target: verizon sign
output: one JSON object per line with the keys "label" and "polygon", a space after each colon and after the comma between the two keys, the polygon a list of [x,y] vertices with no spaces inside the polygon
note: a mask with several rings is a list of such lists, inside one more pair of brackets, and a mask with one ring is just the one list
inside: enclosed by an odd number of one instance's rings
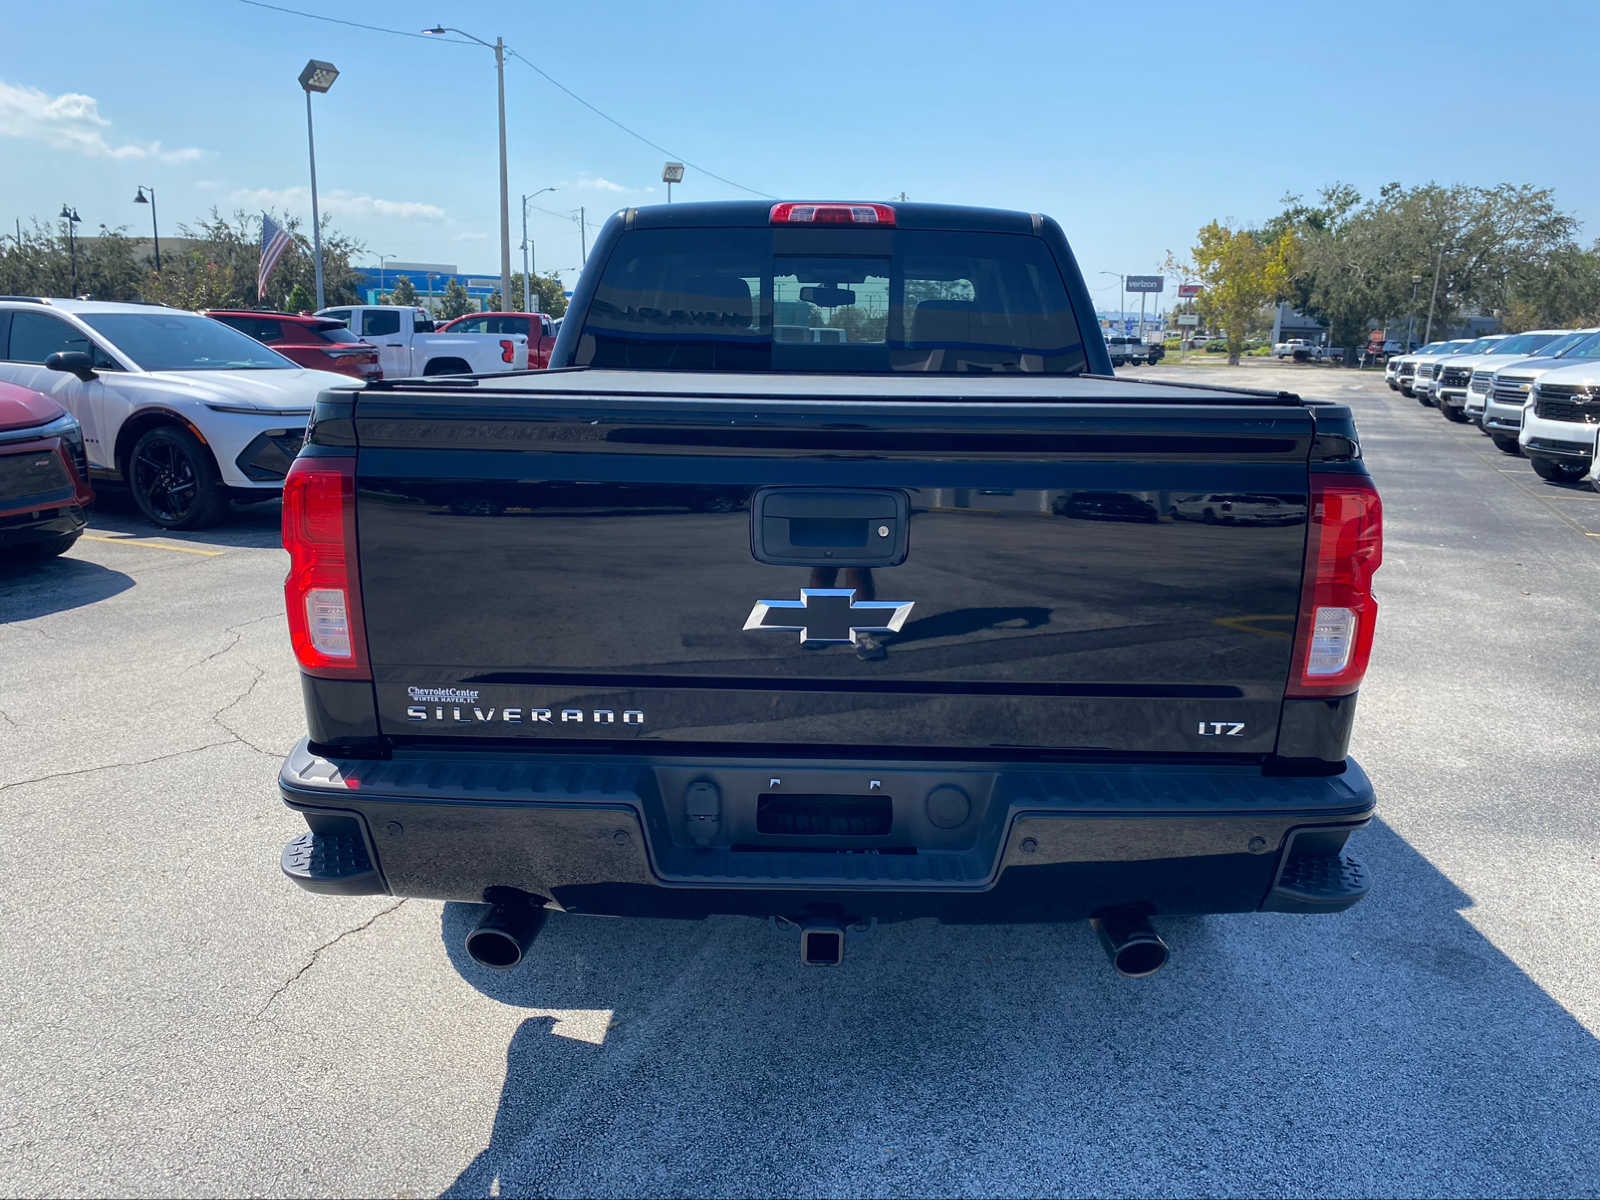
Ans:
{"label": "verizon sign", "polygon": [[1134,293],[1161,293],[1164,289],[1164,276],[1158,275],[1128,275],[1126,279],[1126,291]]}

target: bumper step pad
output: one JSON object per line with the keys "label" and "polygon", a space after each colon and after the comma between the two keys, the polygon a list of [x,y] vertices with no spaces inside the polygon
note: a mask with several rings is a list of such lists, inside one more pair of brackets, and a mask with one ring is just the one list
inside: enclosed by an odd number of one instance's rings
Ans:
{"label": "bumper step pad", "polygon": [[1367,894],[1371,883],[1366,869],[1354,858],[1341,854],[1305,854],[1291,856],[1285,862],[1278,879],[1262,907],[1265,912],[1338,912],[1350,907]]}
{"label": "bumper step pad", "polygon": [[289,842],[283,849],[280,861],[282,872],[305,890],[324,894],[347,895],[386,894],[388,889],[372,864],[359,831],[344,833],[319,833],[308,831]]}

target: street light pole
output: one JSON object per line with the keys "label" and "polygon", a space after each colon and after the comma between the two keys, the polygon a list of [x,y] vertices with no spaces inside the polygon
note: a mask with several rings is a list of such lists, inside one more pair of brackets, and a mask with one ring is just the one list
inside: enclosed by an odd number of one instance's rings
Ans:
{"label": "street light pole", "polygon": [[1439,278],[1442,268],[1442,256],[1444,247],[1441,246],[1437,255],[1428,315],[1425,333],[1425,342],[1431,341],[1431,328],[1438,288]]}
{"label": "street light pole", "polygon": [[1112,276],[1119,279],[1119,302],[1118,321],[1121,322],[1124,316],[1126,304],[1126,298],[1125,274],[1102,270],[1098,273]]}
{"label": "street light pole", "polygon": [[393,255],[380,254],[380,275],[379,292],[380,296],[383,294],[386,280],[384,265],[388,258],[397,257]]}
{"label": "street light pole", "polygon": [[532,303],[531,276],[532,272],[531,251],[531,243],[528,236],[527,223],[527,208],[530,200],[543,193],[558,190],[557,186],[549,186],[538,189],[533,193],[521,195],[522,237],[522,247],[524,258],[524,312],[533,312]]}
{"label": "street light pole", "polygon": [[161,265],[156,203],[156,193],[155,188],[139,184],[134,203],[147,203],[151,206],[152,216],[154,268],[159,275],[161,269]]}
{"label": "street light pole", "polygon": [[1422,278],[1420,274],[1413,274],[1411,279],[1412,285],[1410,310],[1408,326],[1408,335],[1405,350],[1409,354],[1415,346],[1414,336],[1416,309],[1416,298],[1417,288]]}
{"label": "street light pole", "polygon": [[70,283],[70,289],[75,297],[77,290],[75,240],[75,225],[80,222],[80,218],[73,207],[63,203],[60,214],[61,219],[66,221],[69,241]]}
{"label": "street light pole", "polygon": [[326,307],[322,255],[320,243],[320,217],[318,203],[311,96],[313,92],[326,93],[340,73],[330,62],[311,59],[300,74],[299,81],[306,95],[306,99],[313,227],[314,270],[317,306],[319,311]]}
{"label": "street light pole", "polygon": [[428,34],[439,35],[452,32],[493,50],[495,54],[497,73],[499,136],[501,267],[501,296],[503,305],[510,305],[511,257],[509,234],[509,203],[504,75],[505,48],[503,38],[497,37],[493,44],[458,28],[439,25],[422,31]]}

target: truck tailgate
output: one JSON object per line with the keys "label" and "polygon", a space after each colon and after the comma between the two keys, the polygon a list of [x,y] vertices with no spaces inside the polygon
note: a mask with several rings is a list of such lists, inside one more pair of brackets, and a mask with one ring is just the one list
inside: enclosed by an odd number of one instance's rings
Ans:
{"label": "truck tailgate", "polygon": [[710,748],[941,754],[1026,751],[1259,755],[1272,753],[1289,669],[1305,548],[1311,416],[1300,404],[1194,397],[1150,403],[1064,402],[1000,403],[496,393],[464,387],[431,395],[369,392],[357,399],[357,522],[367,638],[383,733],[393,739],[677,745]]}

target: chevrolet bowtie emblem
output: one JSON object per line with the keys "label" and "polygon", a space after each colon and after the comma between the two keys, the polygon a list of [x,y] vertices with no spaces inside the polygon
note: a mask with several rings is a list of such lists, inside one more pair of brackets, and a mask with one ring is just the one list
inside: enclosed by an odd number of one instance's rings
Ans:
{"label": "chevrolet bowtie emblem", "polygon": [[745,625],[744,630],[799,632],[801,645],[857,643],[857,634],[899,632],[913,608],[914,602],[855,601],[855,589],[808,589],[801,590],[799,601],[759,601],[753,607]]}

